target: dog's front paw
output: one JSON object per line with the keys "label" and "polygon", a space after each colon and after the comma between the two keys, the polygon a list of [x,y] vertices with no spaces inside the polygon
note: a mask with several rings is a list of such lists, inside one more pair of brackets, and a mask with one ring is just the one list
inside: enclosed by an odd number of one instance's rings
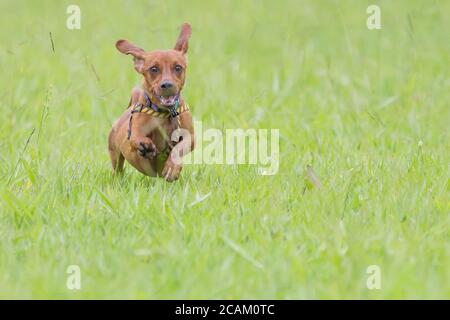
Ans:
{"label": "dog's front paw", "polygon": [[150,139],[146,138],[147,139],[143,139],[136,142],[136,149],[138,154],[142,157],[149,159],[156,157],[157,153],[157,149],[156,147]]}
{"label": "dog's front paw", "polygon": [[178,164],[172,161],[169,156],[166,162],[164,168],[162,172],[162,176],[166,181],[171,182],[172,182],[178,179],[180,175],[182,168],[182,164]]}

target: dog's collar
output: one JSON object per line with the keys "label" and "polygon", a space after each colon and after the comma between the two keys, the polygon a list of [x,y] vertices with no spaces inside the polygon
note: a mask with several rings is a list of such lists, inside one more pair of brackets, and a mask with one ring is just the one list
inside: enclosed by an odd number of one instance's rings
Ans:
{"label": "dog's collar", "polygon": [[175,99],[175,104],[171,106],[167,107],[167,109],[160,108],[154,103],[152,101],[150,97],[151,96],[145,89],[144,92],[144,96],[146,100],[147,104],[147,106],[157,112],[162,113],[169,113],[171,117],[175,117],[179,114],[177,114],[177,108],[178,110],[180,104],[179,101],[179,97],[180,99],[179,92],[177,95]]}
{"label": "dog's collar", "polygon": [[179,94],[177,97],[174,105],[169,107],[165,109],[159,107],[154,103],[152,101],[149,94],[144,90],[144,96],[146,100],[146,104],[144,105],[140,103],[134,104],[131,108],[131,113],[145,113],[156,117],[165,118],[175,118],[181,113],[189,110],[186,104],[180,104]]}
{"label": "dog's collar", "polygon": [[174,106],[169,107],[167,110],[160,108],[152,103],[144,105],[139,103],[132,106],[131,111],[132,114],[137,113],[143,113],[148,114],[155,117],[164,118],[176,118],[180,114],[184,112],[189,110],[186,104],[180,104],[178,100],[177,100]]}
{"label": "dog's collar", "polygon": [[128,141],[131,136],[131,124],[134,113],[144,113],[150,115],[154,117],[163,118],[177,119],[177,129],[181,126],[180,120],[178,116],[182,113],[189,110],[188,106],[184,103],[179,103],[179,97],[177,97],[175,104],[167,109],[160,108],[152,102],[148,94],[144,90],[144,94],[147,101],[146,105],[139,103],[134,104],[131,108],[131,114],[129,119],[128,134]]}

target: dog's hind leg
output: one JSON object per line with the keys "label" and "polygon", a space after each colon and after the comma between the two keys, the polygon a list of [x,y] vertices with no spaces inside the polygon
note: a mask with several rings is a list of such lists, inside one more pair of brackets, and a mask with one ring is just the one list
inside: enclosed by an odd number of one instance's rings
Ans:
{"label": "dog's hind leg", "polygon": [[119,152],[120,153],[114,153],[110,152],[110,156],[113,168],[114,173],[117,174],[123,172],[124,164],[124,159],[123,155]]}
{"label": "dog's hind leg", "polygon": [[115,147],[114,138],[114,129],[110,132],[108,140],[108,149],[110,157],[113,170],[115,174],[119,173],[123,171],[124,163],[124,158],[121,152]]}

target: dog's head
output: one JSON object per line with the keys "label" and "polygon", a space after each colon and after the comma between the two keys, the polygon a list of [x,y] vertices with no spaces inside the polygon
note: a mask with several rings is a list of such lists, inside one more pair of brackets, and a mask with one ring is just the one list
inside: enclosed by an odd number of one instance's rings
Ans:
{"label": "dog's head", "polygon": [[146,88],[153,97],[159,100],[157,104],[163,106],[168,107],[175,104],[184,85],[187,62],[186,54],[188,49],[188,41],[191,34],[191,27],[188,23],[184,23],[181,28],[181,31],[173,50],[159,50],[147,52],[126,40],[120,40],[116,42],[116,47],[121,53],[130,54],[134,57],[134,66],[136,71],[144,76]]}

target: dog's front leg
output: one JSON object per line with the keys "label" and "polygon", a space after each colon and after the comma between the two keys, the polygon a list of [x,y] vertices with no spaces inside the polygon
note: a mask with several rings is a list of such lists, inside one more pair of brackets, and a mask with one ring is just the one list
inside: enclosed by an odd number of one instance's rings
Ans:
{"label": "dog's front leg", "polygon": [[147,122],[146,115],[142,114],[134,114],[130,122],[129,133],[130,144],[133,150],[134,150],[142,157],[149,159],[153,158],[157,155],[158,151],[155,145],[151,139],[147,137],[148,131],[147,127],[149,127],[144,124]]}
{"label": "dog's front leg", "polygon": [[162,177],[166,180],[170,182],[177,180],[181,172],[182,168],[182,157],[193,150],[195,145],[195,138],[192,128],[190,131],[186,129],[178,129],[178,132],[175,133],[176,136],[174,140],[179,142],[175,144],[170,153],[165,163],[164,168],[162,172]]}

